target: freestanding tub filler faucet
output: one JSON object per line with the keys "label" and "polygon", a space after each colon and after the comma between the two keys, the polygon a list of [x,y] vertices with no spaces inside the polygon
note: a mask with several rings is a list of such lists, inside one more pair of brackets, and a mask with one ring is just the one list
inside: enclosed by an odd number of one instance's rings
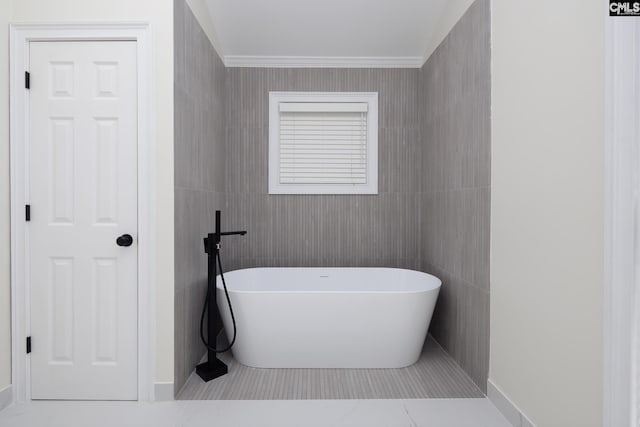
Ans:
{"label": "freestanding tub filler faucet", "polygon": [[[245,235],[247,231],[241,231],[221,232],[221,211],[216,209],[215,216],[215,233],[209,233],[204,239],[204,248],[207,255],[208,267],[208,271],[207,294],[201,320],[201,337],[208,350],[208,361],[196,366],[196,372],[203,380],[207,382],[220,376],[225,375],[228,371],[228,366],[217,358],[217,354],[229,350],[235,340],[235,319],[233,320],[234,324],[234,335],[233,339],[228,347],[224,349],[215,349],[216,336],[221,327],[216,311],[217,307],[216,276],[216,261],[218,261],[220,268],[220,274],[223,274],[219,256],[221,241],[222,236],[237,235]],[[207,339],[205,342],[202,330],[202,323],[207,306],[208,306]],[[230,302],[223,277],[223,282],[229,306]]]}

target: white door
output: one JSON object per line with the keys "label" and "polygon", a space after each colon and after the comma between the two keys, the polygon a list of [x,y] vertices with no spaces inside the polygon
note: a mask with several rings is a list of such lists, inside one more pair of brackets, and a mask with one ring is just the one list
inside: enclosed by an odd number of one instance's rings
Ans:
{"label": "white door", "polygon": [[[75,399],[136,400],[137,395],[137,124],[136,43],[127,41],[91,42],[30,42],[29,139],[28,152],[30,220],[27,224],[29,256],[30,310],[32,350],[30,357],[31,394],[33,399]],[[129,247],[126,236],[117,243],[117,238],[126,234],[133,237]]]}

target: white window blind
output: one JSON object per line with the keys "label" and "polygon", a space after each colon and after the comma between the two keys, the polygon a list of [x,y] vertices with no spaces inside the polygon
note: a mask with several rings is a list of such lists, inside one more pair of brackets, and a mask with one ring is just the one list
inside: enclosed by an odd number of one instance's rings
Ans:
{"label": "white window blind", "polygon": [[280,103],[279,183],[284,184],[367,184],[367,117],[368,105],[364,103]]}
{"label": "white window blind", "polygon": [[269,112],[269,194],[377,194],[377,93],[305,92],[271,92]]}

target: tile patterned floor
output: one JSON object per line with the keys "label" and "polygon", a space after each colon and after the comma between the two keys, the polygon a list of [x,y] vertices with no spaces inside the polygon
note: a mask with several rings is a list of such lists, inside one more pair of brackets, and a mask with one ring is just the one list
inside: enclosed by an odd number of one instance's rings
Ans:
{"label": "tile patterned floor", "polygon": [[483,394],[465,373],[443,349],[429,336],[426,341],[420,358],[417,363],[407,368],[395,369],[260,369],[248,367],[238,364],[228,352],[220,357],[229,367],[229,374],[207,383],[203,382],[194,371],[177,397],[181,400],[261,400],[366,399],[414,399],[437,398],[482,398]]}

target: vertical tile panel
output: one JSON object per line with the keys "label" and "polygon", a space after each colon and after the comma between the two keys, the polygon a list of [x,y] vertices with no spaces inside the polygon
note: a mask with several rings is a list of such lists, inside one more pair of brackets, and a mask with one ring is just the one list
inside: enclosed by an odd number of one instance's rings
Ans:
{"label": "vertical tile panel", "polygon": [[490,21],[488,0],[479,0],[472,5],[421,69],[419,80],[419,109],[423,148],[422,157],[422,238],[423,268],[441,277],[443,284],[431,327],[433,335],[473,379],[480,388],[485,392],[488,367],[489,326],[488,322],[489,304],[490,142]]}
{"label": "vertical tile panel", "polygon": [[[404,242],[417,228],[409,219],[408,210],[413,208],[410,199],[396,195],[411,192],[411,186],[419,187],[419,154],[417,115],[417,84],[418,70],[368,69],[252,69],[234,68],[227,70],[226,90],[228,99],[227,116],[227,187],[229,199],[246,192],[256,195],[251,202],[252,215],[242,208],[232,215],[242,222],[237,225],[249,230],[244,248],[237,254],[238,258],[257,260],[274,259],[276,265],[361,265],[366,261],[395,266],[409,253]],[[266,179],[268,150],[268,94],[270,90],[378,91],[380,98],[380,115],[379,164],[380,194],[376,196],[328,196],[268,195]],[[371,244],[379,233],[385,244],[377,249]],[[266,212],[271,212],[268,230],[265,224]],[[396,197],[384,197],[391,191]],[[418,250],[410,255],[417,257]]]}
{"label": "vertical tile panel", "polygon": [[175,142],[174,146],[175,198],[175,294],[174,307],[175,329],[175,391],[180,390],[204,352],[199,336],[199,318],[205,290],[206,259],[202,246],[202,238],[213,228],[214,209],[223,209],[225,203],[227,150],[225,126],[226,71],[222,62],[184,0],[174,0],[174,49],[176,53],[174,61],[174,98]]}

